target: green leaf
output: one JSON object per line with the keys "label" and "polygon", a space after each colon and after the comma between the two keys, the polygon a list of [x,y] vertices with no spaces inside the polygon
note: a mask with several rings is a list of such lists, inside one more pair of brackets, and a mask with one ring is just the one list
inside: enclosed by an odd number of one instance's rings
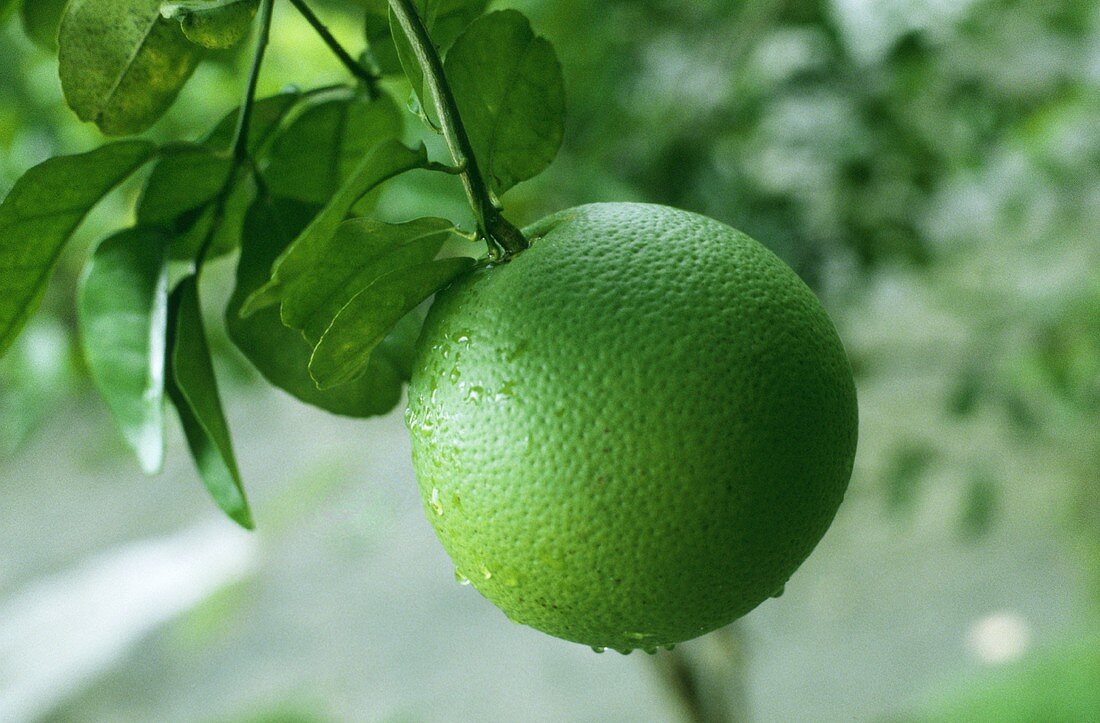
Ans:
{"label": "green leaf", "polygon": [[458,39],[447,57],[445,69],[478,161],[489,185],[497,195],[545,170],[556,156],[564,137],[565,99],[561,66],[550,43],[534,34],[527,19],[518,11],[506,10],[489,14],[475,21]]}
{"label": "green leaf", "polygon": [[217,386],[215,374],[205,334],[199,301],[196,276],[184,278],[172,293],[169,304],[169,319],[172,330],[170,367],[167,390],[180,418],[189,447],[203,482],[219,507],[236,522],[247,529],[255,527],[244,492]]}
{"label": "green leaf", "polygon": [[315,349],[309,365],[310,374],[322,390],[350,382],[365,373],[371,354],[400,319],[472,267],[476,261],[465,256],[438,260],[396,270],[383,276],[350,300],[335,318]]}
{"label": "green leaf", "polygon": [[23,26],[26,33],[29,37],[42,47],[52,52],[56,51],[58,45],[57,38],[60,22],[68,0],[24,0],[21,10]]}
{"label": "green leaf", "polygon": [[28,325],[27,331],[12,347],[8,355],[0,360],[0,460],[7,462],[39,426],[48,419],[56,419],[58,404],[73,397],[80,380],[73,361],[69,330],[63,321],[51,316],[43,316]]}
{"label": "green leaf", "polygon": [[384,140],[399,138],[403,131],[402,114],[388,95],[382,95],[373,101],[359,92],[349,97],[330,99],[310,106],[282,130],[274,139],[264,177],[273,195],[309,203],[323,204],[328,201],[370,149]]}
{"label": "green leaf", "polygon": [[889,512],[896,514],[911,513],[916,505],[919,488],[936,458],[934,450],[924,444],[909,442],[894,452],[884,479],[886,486],[886,502]]}
{"label": "green leaf", "polygon": [[[247,298],[241,313],[246,317],[258,310],[281,301],[283,286],[294,281],[297,276],[321,261],[315,254],[332,235],[360,198],[387,180],[410,170],[429,167],[426,149],[422,146],[413,150],[394,140],[389,140],[379,145],[362,161],[351,176],[310,224],[276,261],[271,280]],[[283,264],[287,258],[294,258],[284,271]]]}
{"label": "green leaf", "polygon": [[[414,0],[414,6],[437,50],[442,55],[460,33],[476,18],[484,12],[489,0]],[[392,12],[389,19],[389,33],[399,65],[403,69],[421,109],[433,126],[439,127],[437,112],[426,90],[423,73],[410,42]],[[371,27],[368,19],[368,39]]]}
{"label": "green leaf", "polygon": [[89,153],[53,158],[31,169],[19,180],[0,206],[0,355],[8,348],[39,304],[53,268],[67,240],[90,210],[102,197],[150,159],[157,150],[153,144],[142,141],[124,141],[107,145]]}
{"label": "green leaf", "polygon": [[232,167],[232,160],[227,154],[205,145],[187,144],[180,143],[168,148],[154,168],[144,188],[136,211],[138,223],[144,225],[163,225],[171,222],[181,215],[199,208],[216,198],[228,180]]}
{"label": "green leaf", "polygon": [[178,21],[185,36],[191,41],[204,48],[211,49],[227,49],[236,45],[247,36],[259,5],[259,0],[183,0],[179,2],[165,3],[161,9],[162,17]]}
{"label": "green leaf", "polygon": [[367,58],[378,72],[387,75],[401,74],[403,70],[391,32],[387,0],[368,0],[365,4],[365,37],[368,45],[367,50]]}
{"label": "green leaf", "polygon": [[430,23],[431,35],[437,46],[445,50],[449,48],[468,26],[484,13],[490,0],[427,0],[425,11]]}
{"label": "green leaf", "polygon": [[[213,221],[212,213],[205,216],[201,211],[217,198],[228,177],[232,165],[229,149],[235,130],[239,110],[235,110],[224,117],[200,144],[180,143],[166,147],[147,180],[137,207],[137,217],[140,224],[170,227],[178,236],[173,245],[173,257],[180,259],[193,258]],[[249,136],[249,149],[255,158],[270,140],[275,130],[303,95],[297,92],[283,93],[258,100],[253,107]],[[239,189],[230,196],[226,214],[239,229],[244,213],[251,201],[250,192],[242,193]],[[235,247],[235,243],[217,245],[211,250],[220,253]]]}
{"label": "green leaf", "polygon": [[[431,261],[440,251],[454,228],[450,221],[438,218],[423,218],[402,224],[393,225],[366,218],[346,220],[330,238],[313,237],[296,249],[297,253],[285,258],[281,270],[286,278],[293,279],[283,287],[282,304],[282,319],[285,324],[300,331],[311,344],[316,344],[340,311],[349,300],[383,275],[399,269]],[[303,259],[309,259],[310,263],[299,266]]]}
{"label": "green leaf", "polygon": [[164,450],[163,419],[168,287],[166,247],[168,239],[159,230],[137,228],[124,231],[103,241],[92,255],[81,280],[78,297],[78,315],[85,358],[93,381],[107,403],[124,438],[136,453],[146,473],[155,473],[161,468]]}
{"label": "green leaf", "polygon": [[67,103],[82,120],[94,122],[106,135],[138,134],[151,126],[170,106],[198,63],[202,50],[184,36],[179,23],[164,19],[160,13],[160,0],[71,0],[61,22],[59,34],[59,73]]}
{"label": "green leaf", "polygon": [[[259,99],[254,102],[249,130],[248,145],[250,154],[254,157],[262,155],[265,147],[272,139],[279,127],[299,102],[317,93],[317,91],[304,93],[296,90],[289,90]],[[205,146],[230,152],[240,112],[240,108],[235,108],[224,116],[202,141]]]}
{"label": "green leaf", "polygon": [[962,537],[967,540],[974,540],[981,537],[989,531],[995,519],[999,498],[999,492],[995,479],[985,470],[975,470],[968,483],[959,526]]}
{"label": "green leaf", "polygon": [[246,319],[240,318],[239,311],[247,296],[268,280],[272,262],[309,222],[317,211],[316,207],[285,200],[261,199],[254,204],[246,220],[240,260],[237,271],[237,285],[226,309],[226,325],[230,338],[267,380],[306,403],[344,416],[365,417],[387,413],[400,402],[402,385],[409,378],[414,345],[424,317],[414,313],[405,317],[372,356],[369,369],[359,380],[327,390],[319,390],[309,374],[308,367],[312,349],[299,332],[284,325],[277,308],[264,309]]}

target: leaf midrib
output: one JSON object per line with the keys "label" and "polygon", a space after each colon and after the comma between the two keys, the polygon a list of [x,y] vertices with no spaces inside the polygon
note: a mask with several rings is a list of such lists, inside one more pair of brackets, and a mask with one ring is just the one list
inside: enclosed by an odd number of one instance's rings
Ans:
{"label": "leaf midrib", "polygon": [[123,81],[127,77],[140,53],[145,49],[153,29],[160,20],[160,12],[158,8],[141,39],[125,63],[122,70],[117,76],[114,82],[107,92],[104,102],[98,110],[93,121],[98,125],[103,118],[107,110],[114,98]]}

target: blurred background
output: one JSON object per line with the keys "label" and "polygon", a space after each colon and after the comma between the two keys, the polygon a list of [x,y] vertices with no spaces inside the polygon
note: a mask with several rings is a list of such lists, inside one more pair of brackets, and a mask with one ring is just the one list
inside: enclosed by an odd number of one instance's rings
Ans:
{"label": "blurred background", "polygon": [[[459,586],[420,509],[400,411],[366,422],[326,416],[261,383],[223,336],[215,339],[227,408],[260,531],[244,534],[215,511],[191,468],[176,427],[165,474],[145,479],[126,453],[83,371],[74,330],[73,286],[91,244],[119,225],[135,193],[129,186],[94,213],[67,252],[41,313],[0,366],[0,721],[228,721],[669,720],[684,714],[666,673],[688,669],[707,705],[731,718],[761,721],[940,720],[1100,721],[1100,5],[1090,0],[691,0],[524,0],[495,5],[522,7],[560,52],[567,76],[570,119],[564,150],[550,171],[506,198],[512,219],[524,224],[556,209],[598,200],[644,200],[700,211],[743,229],[779,253],[819,292],[841,331],[856,370],[861,412],[860,446],[849,496],[821,545],[777,598],[728,629],[658,656],[601,654],[514,625],[470,588]],[[29,41],[17,12],[0,21],[0,196],[25,169],[53,155],[89,149],[103,140],[64,108],[47,30]],[[244,81],[244,49],[205,62],[153,137],[193,139],[235,105]],[[288,5],[280,2],[261,91],[346,81],[345,73]],[[383,211],[430,203],[462,220],[460,188],[412,181],[383,197]],[[364,36],[354,1],[316,4],[338,37],[358,53]],[[228,296],[233,264],[216,264],[224,296]]]}

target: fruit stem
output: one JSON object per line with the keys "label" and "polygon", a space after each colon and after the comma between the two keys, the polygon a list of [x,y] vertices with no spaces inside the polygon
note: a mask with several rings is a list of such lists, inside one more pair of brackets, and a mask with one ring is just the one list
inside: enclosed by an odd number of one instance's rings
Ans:
{"label": "fruit stem", "polygon": [[352,75],[363,83],[368,95],[372,100],[378,98],[380,94],[379,83],[380,77],[355,60],[350,54],[337,40],[304,0],[290,0],[290,4],[294,6],[336,57]]}
{"label": "fruit stem", "polygon": [[[469,137],[462,122],[452,90],[446,79],[441,58],[414,6],[413,0],[389,0],[390,8],[410,43],[423,73],[433,103],[441,120],[442,132],[456,167],[464,169],[460,175],[477,224],[478,235],[485,240],[489,247],[490,257],[496,260],[506,259],[528,248],[529,243],[520,230],[506,219],[490,193],[475,157]],[[420,94],[422,89],[413,89]]]}

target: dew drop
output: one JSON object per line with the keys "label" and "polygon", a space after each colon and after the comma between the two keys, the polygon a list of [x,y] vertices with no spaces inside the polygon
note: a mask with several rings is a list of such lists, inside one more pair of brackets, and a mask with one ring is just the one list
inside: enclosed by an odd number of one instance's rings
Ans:
{"label": "dew drop", "polygon": [[591,648],[593,652],[598,654],[602,654],[606,651],[606,647],[596,646],[592,646]]}
{"label": "dew drop", "polygon": [[671,652],[672,651],[676,648],[676,644],[667,644],[669,645],[662,646],[664,650]]}
{"label": "dew drop", "polygon": [[484,565],[481,565],[480,570],[482,575],[485,580],[489,580],[493,577],[493,573]]}
{"label": "dew drop", "polygon": [[659,649],[655,647],[644,647],[643,650],[648,655],[656,655]]}
{"label": "dew drop", "polygon": [[771,596],[773,598],[779,598],[784,594],[785,590],[785,584],[779,587]]}
{"label": "dew drop", "polygon": [[460,585],[465,586],[469,586],[471,583],[470,579],[464,575],[456,568],[454,572],[455,581]]}
{"label": "dew drop", "polygon": [[615,648],[616,652],[624,656],[629,655],[633,652],[634,648],[627,648]]}
{"label": "dew drop", "polygon": [[429,502],[429,506],[438,516],[442,516],[444,513],[444,509],[440,499],[440,493],[438,488],[433,488]]}

